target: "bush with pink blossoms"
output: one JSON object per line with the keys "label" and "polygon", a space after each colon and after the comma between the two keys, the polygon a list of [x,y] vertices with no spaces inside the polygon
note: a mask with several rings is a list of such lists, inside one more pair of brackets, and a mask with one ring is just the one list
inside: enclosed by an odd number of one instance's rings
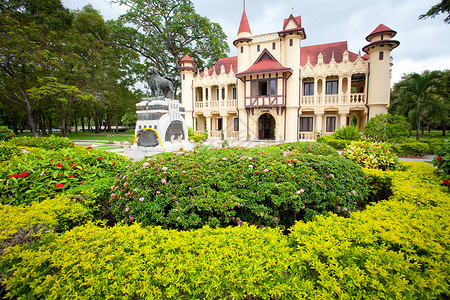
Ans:
{"label": "bush with pink blossoms", "polygon": [[363,200],[367,192],[366,177],[360,167],[349,161],[333,155],[322,156],[282,150],[278,146],[253,149],[233,148],[169,153],[157,155],[141,162],[135,162],[121,174],[112,187],[110,201],[112,210],[117,220],[123,220],[129,222],[130,218],[145,225],[160,225],[166,228],[177,228],[182,229],[197,228],[207,225],[215,227],[224,227],[230,225],[238,225],[242,222],[263,226],[291,226],[296,220],[311,220],[317,215],[332,211],[344,216],[356,209],[358,202]]}

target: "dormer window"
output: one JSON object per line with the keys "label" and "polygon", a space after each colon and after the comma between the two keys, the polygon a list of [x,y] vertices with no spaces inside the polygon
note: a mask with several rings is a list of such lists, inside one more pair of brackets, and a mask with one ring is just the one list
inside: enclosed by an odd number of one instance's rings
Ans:
{"label": "dormer window", "polygon": [[257,45],[257,52],[260,52],[260,45]]}
{"label": "dormer window", "polygon": [[384,37],[385,36],[381,35],[381,40],[384,40]]}

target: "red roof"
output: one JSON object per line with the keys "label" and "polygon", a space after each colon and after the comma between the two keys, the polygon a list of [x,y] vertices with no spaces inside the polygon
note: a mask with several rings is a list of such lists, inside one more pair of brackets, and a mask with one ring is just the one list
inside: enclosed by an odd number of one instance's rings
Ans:
{"label": "red roof", "polygon": [[249,25],[245,10],[244,9],[242,16],[240,26],[238,31],[238,35],[240,33],[247,32],[251,34],[250,26]]}
{"label": "red roof", "polygon": [[194,61],[190,56],[186,54],[179,62],[186,62],[184,61],[189,62],[194,62]]}
{"label": "red roof", "polygon": [[291,68],[286,68],[279,63],[270,53],[266,48],[264,50],[255,62],[250,68],[243,72],[236,74],[237,77],[241,77],[246,75],[255,74],[269,73],[282,72],[292,72]]}
{"label": "red roof", "polygon": [[391,29],[383,24],[380,24],[373,32],[369,34],[366,38],[367,41],[370,42],[370,38],[375,35],[377,34],[384,33],[388,33],[393,37],[395,36],[397,32]]}
{"label": "red roof", "polygon": [[[212,76],[214,70],[217,75],[219,75],[221,70],[221,68],[222,64],[225,68],[225,74],[231,73],[230,72],[232,68],[233,72],[237,72],[237,56],[233,56],[235,57],[230,57],[220,58],[213,67],[208,70],[208,76]],[[200,76],[203,77],[205,73],[201,73]]]}
{"label": "red roof", "polygon": [[292,14],[286,19],[284,19],[283,28],[283,30],[285,30],[288,23],[291,18],[297,25],[296,29],[297,28],[301,27],[301,16],[298,16],[294,18]]}
{"label": "red roof", "polygon": [[301,51],[300,64],[301,66],[305,66],[307,62],[308,56],[309,55],[310,62],[313,66],[317,64],[318,56],[321,53],[323,56],[323,60],[324,64],[328,64],[331,60],[334,52],[334,58],[337,63],[342,62],[343,58],[343,53],[347,50],[349,53],[349,60],[353,62],[357,59],[358,55],[352,52],[348,51],[347,42],[346,41],[342,42],[339,42],[309,46],[301,47]]}

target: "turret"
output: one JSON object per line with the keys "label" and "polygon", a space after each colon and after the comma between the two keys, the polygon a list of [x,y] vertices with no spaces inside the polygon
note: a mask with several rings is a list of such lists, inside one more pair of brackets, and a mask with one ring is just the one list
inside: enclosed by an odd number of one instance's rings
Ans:
{"label": "turret", "polygon": [[369,110],[369,119],[374,116],[381,113],[386,113],[390,102],[391,58],[390,54],[392,50],[398,46],[401,42],[391,39],[396,35],[396,31],[393,30],[382,24],[381,24],[365,38],[370,43],[363,48],[363,51],[369,55],[369,70],[367,102]]}
{"label": "turret", "polygon": [[241,20],[238,32],[238,39],[233,42],[234,46],[237,48],[238,64],[238,72],[242,72],[249,68],[252,62],[251,61],[251,33],[252,35],[246,14],[245,9],[244,9]]}
{"label": "turret", "polygon": [[185,55],[179,62],[178,72],[180,72],[181,82],[181,92],[182,90],[181,101],[184,106],[185,106],[186,112],[185,118],[187,126],[193,127],[193,109],[194,105],[193,90],[193,78],[197,71],[195,67],[195,63],[193,59],[189,55]]}

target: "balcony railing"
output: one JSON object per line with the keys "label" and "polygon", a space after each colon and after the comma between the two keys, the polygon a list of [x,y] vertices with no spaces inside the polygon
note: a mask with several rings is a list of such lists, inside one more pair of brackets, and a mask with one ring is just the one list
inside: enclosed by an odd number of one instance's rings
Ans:
{"label": "balcony railing", "polygon": [[307,107],[319,105],[323,106],[334,105],[338,105],[340,104],[354,106],[364,105],[366,97],[364,93],[357,93],[353,94],[338,94],[328,95],[306,96],[301,96],[301,107]]}
{"label": "balcony railing", "polygon": [[316,140],[317,134],[318,133],[310,132],[299,132],[299,140],[306,141],[310,140],[308,141]]}
{"label": "balcony railing", "polygon": [[228,132],[220,131],[210,131],[208,137],[210,139],[222,139],[222,133],[224,139],[238,139],[239,137],[239,131],[226,131]]}
{"label": "balcony railing", "polygon": [[237,100],[220,100],[218,101],[199,101],[195,102],[195,110],[211,110],[230,109],[236,109],[237,107]]}

